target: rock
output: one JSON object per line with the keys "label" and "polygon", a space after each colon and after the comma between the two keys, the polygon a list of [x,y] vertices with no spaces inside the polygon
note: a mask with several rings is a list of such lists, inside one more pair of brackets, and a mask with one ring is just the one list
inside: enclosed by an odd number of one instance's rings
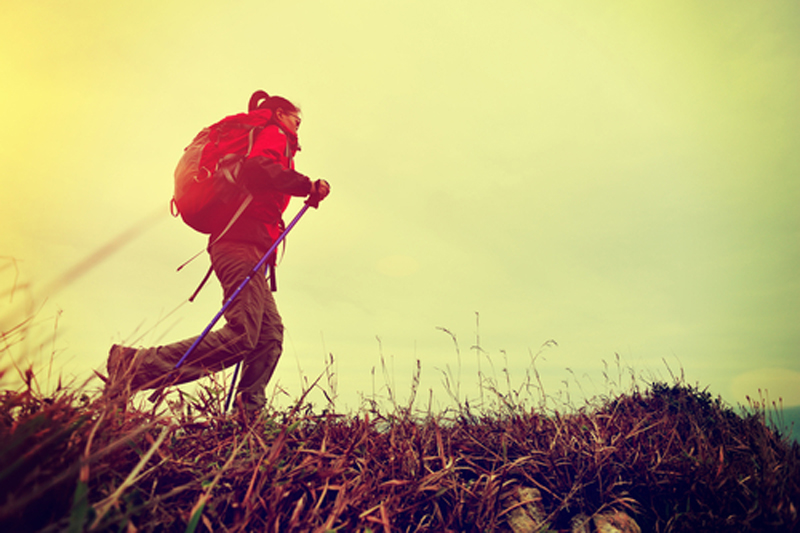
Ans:
{"label": "rock", "polygon": [[621,511],[610,511],[596,516],[593,521],[598,533],[641,533],[641,530],[635,520],[626,513]]}
{"label": "rock", "polygon": [[584,514],[578,514],[571,519],[570,524],[570,533],[590,533],[590,529],[591,519]]}
{"label": "rock", "polygon": [[503,496],[503,501],[505,508],[517,506],[507,514],[507,522],[513,533],[536,533],[543,529],[545,524],[545,513],[543,508],[541,494],[539,490],[535,488],[521,487],[516,487]]}

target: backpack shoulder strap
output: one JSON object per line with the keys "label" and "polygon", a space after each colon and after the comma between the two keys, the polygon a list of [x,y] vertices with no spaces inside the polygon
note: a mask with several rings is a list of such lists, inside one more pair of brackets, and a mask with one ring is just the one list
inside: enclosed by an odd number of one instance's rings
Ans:
{"label": "backpack shoulder strap", "polygon": [[196,297],[204,286],[210,277],[213,271],[213,266],[209,266],[208,270],[200,283],[188,300],[189,302],[193,302]]}

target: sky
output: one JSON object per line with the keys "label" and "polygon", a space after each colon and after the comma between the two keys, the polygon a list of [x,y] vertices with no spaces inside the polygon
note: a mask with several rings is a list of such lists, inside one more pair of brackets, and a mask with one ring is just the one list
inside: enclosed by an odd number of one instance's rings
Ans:
{"label": "sky", "polygon": [[[477,387],[481,375],[501,392],[531,390],[563,402],[625,389],[630,383],[682,378],[734,404],[761,397],[800,406],[800,5],[793,1],[470,1],[159,1],[5,2],[0,11],[0,229],[0,325],[6,334],[3,366],[42,364],[41,387],[53,386],[57,379],[82,383],[102,369],[111,343],[148,346],[180,340],[201,332],[221,306],[221,291],[212,281],[194,303],[185,303],[209,265],[204,255],[178,273],[175,268],[204,247],[206,239],[169,214],[173,170],[184,148],[201,128],[244,109],[257,88],[289,98],[303,109],[298,171],[331,182],[332,195],[295,226],[278,269],[278,303],[287,330],[283,356],[269,388],[280,398],[296,398],[317,376],[342,410],[357,408],[363,398],[409,402],[419,360],[418,403],[444,407],[453,395],[476,404],[489,390]],[[26,317],[32,317],[23,337],[10,335]],[[285,214],[289,221],[303,204],[295,199]]]}

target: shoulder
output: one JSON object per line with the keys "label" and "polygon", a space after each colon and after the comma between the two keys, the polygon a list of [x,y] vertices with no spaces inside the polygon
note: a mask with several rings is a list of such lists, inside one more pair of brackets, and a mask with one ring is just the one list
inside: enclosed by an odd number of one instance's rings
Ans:
{"label": "shoulder", "polygon": [[276,124],[269,124],[260,133],[255,143],[255,150],[271,149],[284,149],[288,141],[282,130]]}
{"label": "shoulder", "polygon": [[286,140],[286,135],[278,125],[273,123],[269,123],[261,132],[260,137],[266,138],[270,138]]}

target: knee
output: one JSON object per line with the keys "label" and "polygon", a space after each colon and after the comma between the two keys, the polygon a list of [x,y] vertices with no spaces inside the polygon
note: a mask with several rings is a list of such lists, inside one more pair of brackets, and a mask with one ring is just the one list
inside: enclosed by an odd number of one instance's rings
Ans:
{"label": "knee", "polygon": [[275,359],[279,358],[282,352],[282,340],[272,339],[267,344],[265,351],[270,359]]}
{"label": "knee", "polygon": [[257,349],[259,344],[259,338],[258,334],[254,334],[251,332],[246,332],[241,335],[240,341],[240,346],[242,350],[246,351],[251,352]]}
{"label": "knee", "polygon": [[261,334],[260,329],[255,325],[247,326],[240,322],[229,321],[226,326],[228,330],[228,343],[235,347],[235,351],[251,351],[257,348]]}
{"label": "knee", "polygon": [[279,359],[282,353],[282,342],[275,339],[264,340],[252,349],[244,356],[244,361],[249,364],[259,365],[264,364],[271,365]]}

